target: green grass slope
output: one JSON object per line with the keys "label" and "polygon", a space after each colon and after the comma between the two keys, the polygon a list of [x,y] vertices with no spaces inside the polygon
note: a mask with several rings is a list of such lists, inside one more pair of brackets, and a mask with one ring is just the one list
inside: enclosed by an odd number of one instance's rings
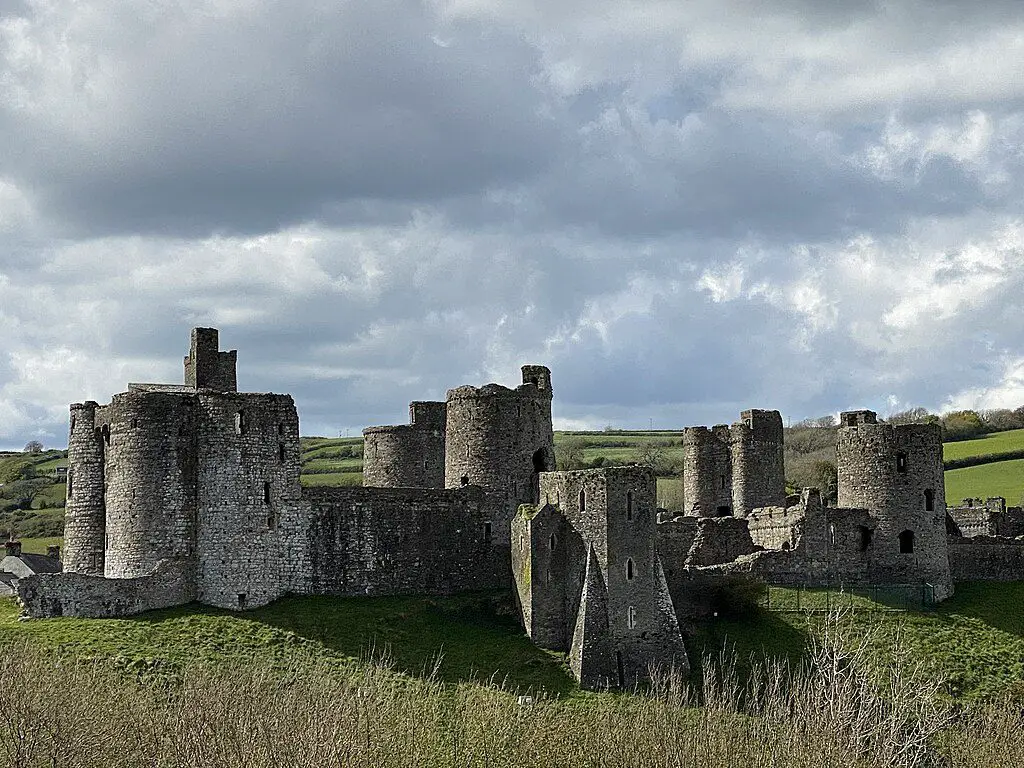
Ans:
{"label": "green grass slope", "polygon": [[84,619],[64,618],[19,622],[14,599],[0,599],[0,645],[25,642],[47,649],[92,658],[110,658],[130,669],[177,671],[191,661],[261,663],[330,662],[349,665],[359,659],[387,658],[398,671],[415,676],[435,675],[441,682],[493,682],[515,690],[531,690],[563,695],[577,690],[561,658],[534,647],[510,614],[507,595],[477,594],[446,598],[404,597],[361,598],[291,597],[241,615],[195,604],[122,619]]}
{"label": "green grass slope", "polygon": [[989,434],[975,439],[943,443],[943,459],[946,461],[988,454],[997,454],[1015,451],[1024,450],[1024,428]]}
{"label": "green grass slope", "polygon": [[955,505],[965,498],[1003,496],[1009,504],[1014,505],[1019,504],[1024,494],[1024,458],[1015,460],[1002,461],[961,469],[951,470],[944,472],[946,504]]}
{"label": "green grass slope", "polygon": [[[957,585],[955,597],[940,604],[934,612],[887,612],[868,609],[871,604],[859,598],[854,601],[855,610],[843,613],[838,628],[850,644],[865,643],[869,652],[879,662],[891,662],[896,651],[920,679],[941,680],[948,695],[969,700],[994,698],[1011,686],[1024,687],[1024,613],[1019,609],[1024,602],[1024,582],[1008,583],[970,582]],[[691,666],[704,654],[716,656],[724,650],[734,654],[742,672],[749,669],[753,661],[768,658],[787,659],[794,663],[803,656],[813,636],[822,632],[827,621],[823,613],[757,611],[743,618],[715,619],[702,625],[690,643]]]}

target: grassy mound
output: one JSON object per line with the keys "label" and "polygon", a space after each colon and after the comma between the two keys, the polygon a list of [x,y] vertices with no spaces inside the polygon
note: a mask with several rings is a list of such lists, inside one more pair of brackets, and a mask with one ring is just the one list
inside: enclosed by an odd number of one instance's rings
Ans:
{"label": "grassy mound", "polygon": [[508,612],[506,596],[486,593],[445,598],[405,597],[360,598],[292,597],[246,613],[234,613],[195,604],[122,619],[82,619],[66,618],[20,622],[14,599],[0,600],[0,645],[26,642],[45,649],[94,658],[111,658],[130,668],[176,671],[192,661],[274,664],[327,662],[344,666],[361,659],[386,659],[396,670],[414,676],[432,676],[443,682],[488,681],[516,690],[530,690],[565,695],[577,690],[560,657],[534,647]]}

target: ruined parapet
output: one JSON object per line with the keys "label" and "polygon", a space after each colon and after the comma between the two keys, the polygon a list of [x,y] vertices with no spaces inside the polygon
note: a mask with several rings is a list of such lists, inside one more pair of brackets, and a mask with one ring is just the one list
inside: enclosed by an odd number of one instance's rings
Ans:
{"label": "ruined parapet", "polygon": [[964,537],[1016,535],[1007,533],[1007,510],[1005,498],[999,497],[992,497],[984,500],[972,498],[963,500],[959,505],[953,506],[947,505],[947,532]]}
{"label": "ruined parapet", "polygon": [[741,556],[753,553],[756,548],[751,538],[747,521],[739,518],[721,517],[723,518],[703,518],[698,521],[697,532],[685,562],[686,567],[705,566],[732,561]]}
{"label": "ruined parapet", "polygon": [[196,533],[196,452],[192,396],[152,392],[129,392],[116,395],[111,404],[97,412],[96,425],[100,431],[105,459],[106,499],[106,547],[104,574],[111,578],[140,577],[150,573],[161,560],[191,557],[194,553]]}
{"label": "ruined parapet", "polygon": [[98,403],[90,401],[70,405],[67,487],[65,511],[64,556],[64,570],[93,575],[102,575],[104,570],[104,549],[106,517],[104,495],[104,442],[94,425]]}
{"label": "ruined parapet", "polygon": [[368,427],[363,430],[364,443],[363,458],[363,486],[368,487],[404,487],[445,488],[445,402],[412,402],[410,406],[410,425]]}
{"label": "ruined parapet", "polygon": [[491,512],[495,545],[509,547],[510,522],[520,504],[538,501],[538,474],[555,469],[551,410],[552,393],[550,373],[545,366],[523,365],[523,384],[513,390],[493,383],[482,387],[464,386],[448,391],[446,401],[445,455],[445,487],[454,488],[475,484],[484,489]]}
{"label": "ruined parapet", "polygon": [[710,429],[701,426],[685,428],[683,435],[683,483],[686,514],[707,517],[732,515],[733,478],[729,428],[723,424]]}
{"label": "ruined parapet", "polygon": [[219,334],[217,328],[192,328],[191,337],[190,354],[184,358],[184,380],[186,386],[199,389],[209,389],[222,392],[237,392],[236,361],[237,351],[219,351]]}
{"label": "ruined parapet", "polygon": [[733,515],[745,518],[754,508],[784,505],[786,500],[784,457],[784,435],[781,415],[778,411],[752,409],[741,412],[741,422],[730,426],[731,444]]}
{"label": "ruined parapet", "polygon": [[935,584],[937,599],[942,599],[952,592],[946,536],[946,508],[944,490],[941,428],[934,424],[892,425],[878,422],[872,411],[843,412],[837,438],[838,506],[868,509],[877,523],[871,546],[869,572],[873,581],[894,583],[923,581]]}

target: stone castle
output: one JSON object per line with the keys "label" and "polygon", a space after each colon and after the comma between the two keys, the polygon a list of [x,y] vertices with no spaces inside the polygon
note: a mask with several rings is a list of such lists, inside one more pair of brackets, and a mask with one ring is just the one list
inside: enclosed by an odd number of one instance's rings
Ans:
{"label": "stone castle", "polygon": [[1024,529],[1024,514],[991,501],[947,511],[943,490],[941,433],[938,426],[880,424],[872,411],[843,412],[838,432],[839,506],[828,508],[814,488],[787,498],[784,475],[782,418],[777,411],[748,410],[734,426],[692,427],[683,431],[685,514],[673,517],[656,507],[654,472],[636,465],[557,473],[553,441],[551,374],[543,365],[522,366],[523,383],[513,389],[495,384],[450,389],[444,402],[412,402],[409,424],[365,429],[363,487],[301,487],[298,413],[290,395],[237,392],[236,353],[220,351],[217,330],[196,327],[184,365],[184,384],[132,384],[103,407],[92,401],[71,405],[63,573],[22,577],[15,586],[27,616],[121,616],[195,601],[236,611],[263,605],[287,594],[337,595],[446,594],[485,589],[512,589],[526,633],[540,646],[566,652],[573,672],[584,687],[627,687],[645,682],[654,667],[687,668],[681,610],[696,575],[711,580],[741,573],[774,584],[913,584],[941,601],[962,578],[1024,578],[1024,543],[1005,534]]}

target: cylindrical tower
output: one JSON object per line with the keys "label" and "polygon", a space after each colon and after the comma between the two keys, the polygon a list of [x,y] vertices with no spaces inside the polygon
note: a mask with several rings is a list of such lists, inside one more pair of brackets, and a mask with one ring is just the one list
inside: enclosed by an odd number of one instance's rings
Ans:
{"label": "cylindrical tower", "polygon": [[408,487],[445,488],[445,402],[412,402],[410,406],[410,425],[369,427],[363,430],[364,443],[363,460],[363,486],[368,487]]}
{"label": "cylindrical tower", "polygon": [[194,554],[196,505],[196,469],[192,401],[190,397],[160,392],[129,392],[115,396],[112,403],[104,409],[104,423],[101,428],[105,449],[107,547],[104,573],[109,578],[127,578],[148,574],[161,559],[186,557]]}
{"label": "cylindrical tower", "polygon": [[63,561],[64,570],[102,576],[104,570],[105,515],[104,496],[104,449],[102,437],[95,430],[96,402],[71,404],[68,449],[68,463]]}
{"label": "cylindrical tower", "polygon": [[451,488],[469,485],[482,486],[490,515],[495,546],[508,546],[511,520],[521,503],[537,503],[539,491],[539,472],[555,470],[551,411],[552,395],[550,371],[545,366],[527,365],[522,368],[524,384],[514,390],[495,384],[480,387],[464,386],[448,391],[447,398],[445,452],[445,486]]}
{"label": "cylindrical tower", "polygon": [[895,583],[924,581],[936,585],[936,598],[941,599],[952,593],[946,536],[941,428],[933,424],[890,425],[877,423],[876,415],[870,411],[843,412],[837,440],[838,506],[867,509],[878,522],[869,547],[869,571],[874,581]]}
{"label": "cylindrical tower", "polygon": [[683,479],[685,506],[684,512],[689,515],[706,516],[723,516],[732,514],[732,472],[729,442],[729,427],[717,426],[710,430],[705,427],[688,427],[683,432]]}
{"label": "cylindrical tower", "polygon": [[785,505],[784,433],[781,415],[778,411],[752,409],[741,412],[741,421],[731,427],[731,450],[733,481],[732,491],[734,516],[745,517],[755,508]]}

